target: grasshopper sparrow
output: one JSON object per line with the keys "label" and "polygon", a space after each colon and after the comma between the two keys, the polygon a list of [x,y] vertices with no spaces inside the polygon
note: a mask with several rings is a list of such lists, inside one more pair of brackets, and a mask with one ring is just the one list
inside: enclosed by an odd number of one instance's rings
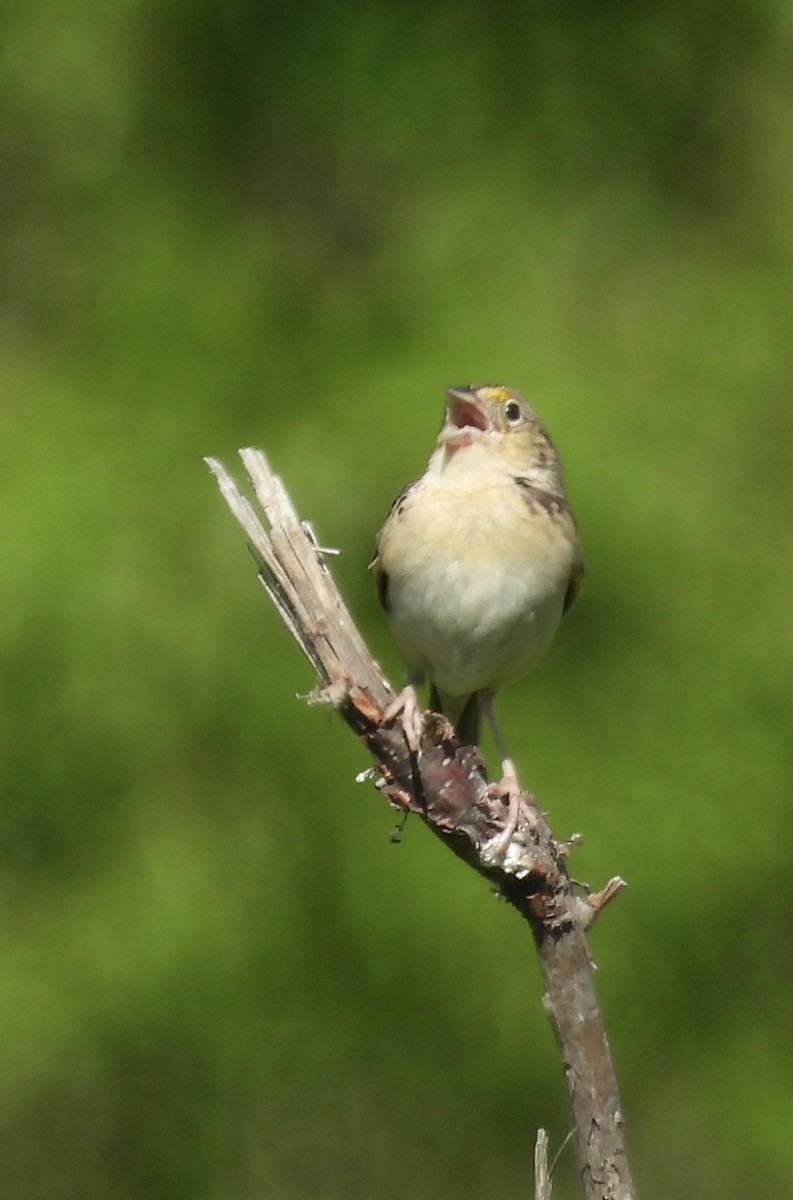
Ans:
{"label": "grasshopper sparrow", "polygon": [[514,763],[507,753],[491,706],[496,690],[532,669],[547,651],[564,612],[573,604],[583,581],[583,560],[573,517],[566,498],[558,455],[537,414],[519,394],[501,385],[472,385],[448,388],[445,417],[426,471],[398,495],[378,536],[373,564],[380,602],[387,613],[395,643],[406,664],[410,683],[388,710],[390,720],[400,714],[411,748],[418,750],[422,720],[414,685],[430,680],[429,707],[448,716],[463,744],[477,743],[480,711],[489,722],[500,757],[503,778],[499,786],[513,799],[520,790]]}

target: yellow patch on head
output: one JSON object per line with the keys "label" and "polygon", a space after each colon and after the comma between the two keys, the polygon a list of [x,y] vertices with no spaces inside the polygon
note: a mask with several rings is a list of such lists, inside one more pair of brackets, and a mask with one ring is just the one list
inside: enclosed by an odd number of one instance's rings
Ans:
{"label": "yellow patch on head", "polygon": [[493,403],[500,403],[512,397],[513,393],[509,388],[499,385],[486,385],[477,389],[482,398]]}

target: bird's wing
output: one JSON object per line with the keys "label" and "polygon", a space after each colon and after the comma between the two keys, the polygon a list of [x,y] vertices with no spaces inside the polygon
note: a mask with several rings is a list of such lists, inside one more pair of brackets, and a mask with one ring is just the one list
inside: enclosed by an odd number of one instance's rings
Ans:
{"label": "bird's wing", "polygon": [[390,607],[388,593],[388,585],[389,579],[388,575],[382,567],[376,551],[369,564],[369,568],[372,572],[375,583],[376,593],[380,605],[385,612],[388,612]]}
{"label": "bird's wing", "polygon": [[563,605],[563,614],[568,611],[582,590],[585,571],[583,555],[578,545],[576,557],[574,561],[564,598]]}
{"label": "bird's wing", "polygon": [[573,546],[574,552],[570,575],[563,603],[563,614],[568,611],[582,590],[584,577],[584,561],[577,533],[576,522],[565,496],[563,494],[546,491],[535,486],[526,478],[521,476],[514,476],[515,481],[521,488],[527,503],[532,509],[543,508],[551,517],[567,517],[568,535]]}
{"label": "bird's wing", "polygon": [[377,536],[373,555],[368,565],[373,574],[378,600],[384,611],[388,612],[389,608],[388,589],[388,576],[382,566],[379,556],[380,542],[384,531],[389,522],[397,518],[408,495],[419,480],[413,480],[404,487],[394,499],[381,529]]}

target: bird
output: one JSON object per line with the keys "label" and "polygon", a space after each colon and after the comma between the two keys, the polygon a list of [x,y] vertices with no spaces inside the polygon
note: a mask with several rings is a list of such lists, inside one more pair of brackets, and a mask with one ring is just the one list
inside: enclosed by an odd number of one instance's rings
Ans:
{"label": "bird", "polygon": [[385,721],[400,717],[411,750],[419,752],[423,717],[416,688],[429,681],[429,708],[448,717],[461,744],[478,745],[481,714],[489,724],[500,759],[502,777],[498,785],[514,809],[520,789],[515,763],[507,750],[493,713],[494,694],[532,669],[547,652],[560,622],[582,589],[584,562],[576,524],[568,502],[558,452],[535,410],[520,393],[498,383],[447,387],[444,419],[425,472],[399,492],[378,535],[371,564],[380,603],[387,615],[394,643],[406,666],[408,683],[384,713]]}

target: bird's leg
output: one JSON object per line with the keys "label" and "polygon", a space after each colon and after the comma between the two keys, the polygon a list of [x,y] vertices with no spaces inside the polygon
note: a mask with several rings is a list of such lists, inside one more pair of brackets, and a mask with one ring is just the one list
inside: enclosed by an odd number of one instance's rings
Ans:
{"label": "bird's leg", "polygon": [[522,792],[515,765],[508,753],[493,712],[494,693],[482,691],[479,695],[480,709],[491,730],[501,763],[502,779],[494,786],[497,793],[503,795],[508,799],[509,807],[507,822],[491,848],[492,852],[497,856],[505,852],[517,828],[520,809],[520,799]]}
{"label": "bird's leg", "polygon": [[520,790],[516,767],[508,753],[501,733],[494,716],[493,707],[494,693],[482,690],[479,694],[479,703],[480,709],[490,728],[499,756],[505,790],[517,785]]}
{"label": "bird's leg", "polygon": [[384,711],[382,720],[384,724],[394,721],[397,717],[401,718],[401,725],[406,737],[409,748],[415,755],[419,752],[423,727],[423,711],[418,698],[415,684],[411,682],[404,687]]}

